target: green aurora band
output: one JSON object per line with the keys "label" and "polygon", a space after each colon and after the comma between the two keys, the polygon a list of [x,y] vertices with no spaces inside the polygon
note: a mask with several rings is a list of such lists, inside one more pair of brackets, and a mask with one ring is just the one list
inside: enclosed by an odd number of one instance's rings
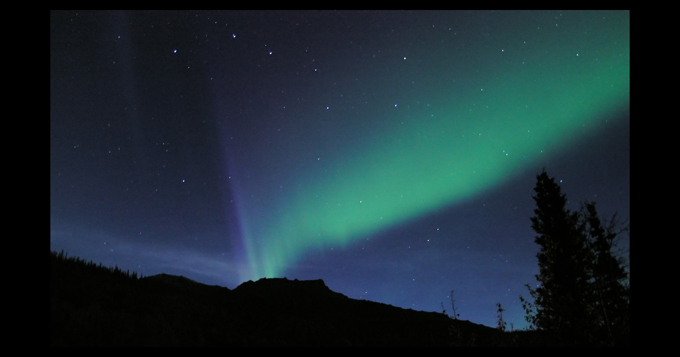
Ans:
{"label": "green aurora band", "polygon": [[[264,215],[262,210],[247,209],[242,212],[242,233],[249,264],[240,277],[244,280],[281,276],[308,251],[328,247],[344,247],[362,237],[424,215],[443,207],[461,203],[493,188],[520,170],[576,144],[578,139],[595,134],[602,129],[605,117],[610,118],[629,106],[630,89],[629,36],[628,22],[619,28],[601,29],[599,38],[595,32],[587,43],[568,43],[556,41],[550,51],[552,55],[538,65],[488,66],[479,79],[480,87],[456,94],[455,99],[436,113],[410,113],[404,125],[380,135],[381,141],[345,148],[345,158],[326,170],[304,172],[296,177],[296,188],[269,202]],[[441,90],[432,88],[442,102],[447,102]],[[477,103],[473,111],[469,103]]]}

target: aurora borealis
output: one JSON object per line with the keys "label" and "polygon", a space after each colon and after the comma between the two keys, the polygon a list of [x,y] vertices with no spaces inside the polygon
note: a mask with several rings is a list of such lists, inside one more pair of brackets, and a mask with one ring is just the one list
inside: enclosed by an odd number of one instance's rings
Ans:
{"label": "aurora borealis", "polygon": [[563,179],[563,191],[576,202],[592,198],[605,216],[629,214],[629,179],[630,23],[628,11],[388,11],[92,12],[58,11],[51,14],[51,248],[151,275],[162,272],[184,275],[198,281],[234,288],[240,282],[266,277],[324,279],[330,288],[353,298],[363,298],[421,310],[440,311],[454,288],[462,318],[492,326],[495,301],[502,301],[511,321],[521,328],[521,313],[517,300],[524,283],[534,282],[536,249],[529,221],[535,176],[544,166],[550,175]]}
{"label": "aurora borealis", "polygon": [[[354,239],[426,213],[442,206],[454,204],[490,189],[522,167],[564,148],[581,135],[591,134],[599,129],[597,119],[626,105],[629,97],[629,70],[628,49],[616,46],[612,48],[586,47],[581,51],[600,58],[611,58],[609,69],[594,61],[573,65],[568,53],[561,48],[563,41],[558,41],[555,47],[547,50],[560,52],[549,70],[539,74],[534,68],[499,67],[496,72],[480,77],[480,93],[486,87],[486,93],[449,94],[452,104],[443,104],[439,112],[428,117],[427,112],[417,111],[408,114],[386,113],[386,120],[394,122],[405,120],[410,124],[397,124],[376,136],[381,143],[371,146],[373,138],[340,149],[349,158],[344,162],[341,154],[334,158],[326,171],[314,170],[296,179],[303,182],[300,189],[281,198],[281,210],[271,216],[262,215],[269,225],[259,222],[253,226],[271,228],[267,230],[249,229],[246,246],[249,256],[252,278],[261,276],[274,277],[281,275],[289,263],[308,249],[335,244],[344,246]],[[490,104],[483,109],[472,112],[467,110],[468,103]],[[530,52],[525,54],[530,59],[540,54]],[[623,50],[627,57],[618,58]]]}

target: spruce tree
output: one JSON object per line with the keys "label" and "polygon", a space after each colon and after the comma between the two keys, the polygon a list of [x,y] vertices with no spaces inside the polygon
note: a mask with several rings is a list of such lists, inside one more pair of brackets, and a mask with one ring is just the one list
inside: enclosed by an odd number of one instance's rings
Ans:
{"label": "spruce tree", "polygon": [[581,228],[586,236],[586,242],[593,261],[591,266],[593,279],[592,299],[593,313],[592,319],[596,327],[595,336],[602,343],[612,346],[618,346],[629,345],[630,327],[630,289],[628,283],[628,274],[625,268],[626,263],[624,259],[615,255],[612,250],[616,247],[616,240],[621,232],[617,231],[618,227],[616,215],[608,222],[602,222],[596,210],[596,204],[592,202],[583,202],[581,210]]}
{"label": "spruce tree", "polygon": [[561,191],[560,187],[544,170],[537,177],[534,199],[536,203],[535,215],[531,219],[533,229],[537,234],[535,241],[540,247],[538,255],[539,274],[535,276],[539,284],[532,294],[534,298],[535,314],[534,322],[537,328],[553,332],[561,344],[584,344],[592,327],[590,322],[591,306],[587,303],[590,299],[591,261],[584,236],[579,228],[579,214],[566,209],[567,198]]}

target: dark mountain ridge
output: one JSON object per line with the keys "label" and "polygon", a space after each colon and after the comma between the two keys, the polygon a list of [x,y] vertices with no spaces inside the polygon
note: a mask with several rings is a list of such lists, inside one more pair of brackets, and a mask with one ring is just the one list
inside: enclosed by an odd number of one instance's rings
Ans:
{"label": "dark mountain ridge", "polygon": [[108,268],[51,251],[50,270],[50,342],[53,346],[502,346],[527,340],[528,331],[505,333],[489,327],[451,318],[442,313],[415,311],[377,302],[351,299],[328,288],[322,280],[301,281],[278,278],[244,282],[233,290],[223,287],[205,285],[181,276],[162,274],[141,278],[117,268]]}

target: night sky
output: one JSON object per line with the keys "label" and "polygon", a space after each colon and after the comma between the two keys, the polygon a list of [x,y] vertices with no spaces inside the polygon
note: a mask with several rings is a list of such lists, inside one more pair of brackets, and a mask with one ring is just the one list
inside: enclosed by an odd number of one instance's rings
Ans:
{"label": "night sky", "polygon": [[536,284],[538,247],[531,226],[535,180],[543,168],[559,182],[574,211],[582,200],[595,201],[602,217],[630,217],[630,12],[622,11],[52,11],[50,18],[50,245],[53,250],[149,276],[160,273],[182,275],[200,282],[234,288],[244,281],[268,277],[323,279],[329,288],[355,299],[365,299],[423,311],[451,312],[449,293],[453,289],[459,318],[495,327],[497,301],[506,309],[504,319],[518,329],[526,326],[518,295],[528,296],[525,283]]}

